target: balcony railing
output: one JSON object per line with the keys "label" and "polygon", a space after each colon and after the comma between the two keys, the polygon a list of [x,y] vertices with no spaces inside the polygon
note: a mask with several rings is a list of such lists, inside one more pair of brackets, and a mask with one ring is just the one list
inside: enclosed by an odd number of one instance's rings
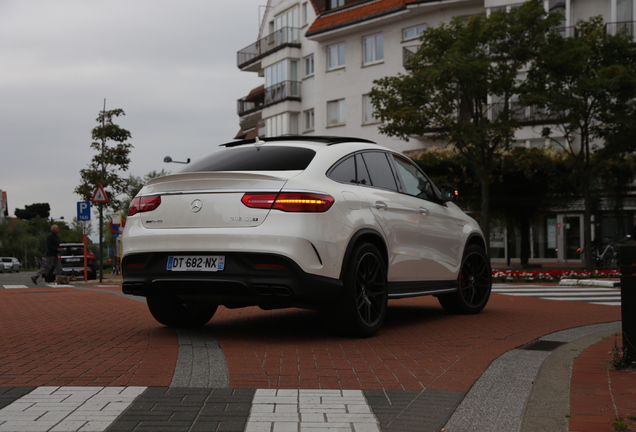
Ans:
{"label": "balcony railing", "polygon": [[285,81],[266,88],[262,92],[253,93],[246,97],[242,98],[237,101],[237,114],[242,117],[257,111],[261,110],[266,107],[286,100],[293,100],[300,101],[301,97],[301,82],[295,81]]}
{"label": "balcony railing", "polygon": [[285,100],[300,100],[301,92],[300,93],[301,83],[297,81],[283,81],[265,89],[265,93],[264,106],[268,106]]}
{"label": "balcony railing", "polygon": [[264,107],[265,95],[265,90],[261,87],[258,92],[254,92],[246,97],[242,98],[237,101],[237,111],[239,116],[243,116],[259,110]]}
{"label": "balcony railing", "polygon": [[612,35],[622,34],[630,36],[633,38],[635,36],[635,32],[636,22],[632,21],[625,21],[623,22],[616,22],[606,23],[605,28],[606,33]]}
{"label": "balcony railing", "polygon": [[[555,116],[550,114],[549,112],[544,109],[533,106],[526,106],[518,102],[511,101],[509,105],[510,115],[511,118],[523,123],[550,121],[548,120],[554,120]],[[490,113],[489,118],[493,120],[497,119],[503,111],[504,107],[504,102],[499,103],[494,103],[490,105]]]}
{"label": "balcony railing", "polygon": [[239,68],[245,67],[266,55],[287,46],[293,46],[300,47],[299,28],[291,27],[285,27],[276,31],[248,46],[237,53],[237,63]]}
{"label": "balcony railing", "polygon": [[416,53],[419,47],[419,45],[414,45],[412,46],[404,46],[403,49],[403,66],[406,70],[410,68],[409,63]]}

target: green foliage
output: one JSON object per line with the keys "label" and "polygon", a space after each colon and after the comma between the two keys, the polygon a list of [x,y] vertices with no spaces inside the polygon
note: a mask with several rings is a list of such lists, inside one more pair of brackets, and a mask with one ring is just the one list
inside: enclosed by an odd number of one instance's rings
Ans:
{"label": "green foliage", "polygon": [[[607,160],[621,161],[625,155],[636,151],[636,126],[634,120],[636,113],[636,48],[631,37],[623,34],[611,35],[606,33],[602,17],[594,17],[589,20],[576,23],[576,37],[565,37],[557,32],[549,33],[547,41],[539,49],[537,57],[530,64],[526,81],[520,90],[520,98],[526,105],[533,105],[544,110],[551,119],[549,127],[544,128],[543,136],[553,138],[567,157],[567,164],[572,176],[574,188],[583,198],[585,207],[584,218],[584,245],[586,268],[592,269],[592,241],[591,222],[594,206],[601,188],[597,185],[599,177],[607,184],[608,177],[604,174]],[[610,177],[622,184],[630,181],[630,167]]]}
{"label": "green foliage", "polygon": [[24,209],[15,208],[15,214],[18,219],[26,220],[30,220],[38,216],[45,219],[50,216],[50,205],[47,203],[35,203],[30,205],[25,205]]}
{"label": "green foliage", "polygon": [[408,64],[409,73],[376,80],[370,95],[377,117],[385,123],[379,128],[382,133],[407,140],[411,137],[423,137],[452,145],[472,166],[481,186],[481,214],[480,223],[487,239],[489,238],[490,187],[493,172],[504,149],[509,148],[520,125],[514,114],[514,98],[521,86],[518,76],[536,54],[536,49],[543,44],[550,28],[558,25],[561,17],[557,14],[546,14],[541,0],[531,0],[510,11],[499,11],[488,16],[473,16],[466,22],[458,17],[435,28],[429,28],[421,35],[421,45]]}
{"label": "green foliage", "polygon": [[[125,141],[131,138],[130,132],[114,123],[113,118],[125,115],[122,109],[107,110],[101,111],[97,119],[98,125],[92,131],[91,135],[93,140],[91,146],[97,153],[93,158],[87,169],[80,170],[81,182],[74,192],[88,202],[99,184],[103,186],[109,199],[107,207],[115,211],[120,210],[121,202],[117,196],[126,193],[128,186],[128,180],[120,176],[120,171],[127,171],[130,163],[129,154],[133,146]],[[115,145],[108,145],[108,141],[114,141]]]}
{"label": "green foliage", "polygon": [[[0,219],[0,256],[12,256],[18,258],[21,262],[23,268],[35,268],[39,267],[39,259],[43,257],[46,250],[46,238],[50,232],[52,222],[48,219],[37,216],[29,220],[11,219]],[[81,232],[74,231],[63,221],[55,221],[59,228],[58,236],[61,242],[81,242],[83,239]]]}

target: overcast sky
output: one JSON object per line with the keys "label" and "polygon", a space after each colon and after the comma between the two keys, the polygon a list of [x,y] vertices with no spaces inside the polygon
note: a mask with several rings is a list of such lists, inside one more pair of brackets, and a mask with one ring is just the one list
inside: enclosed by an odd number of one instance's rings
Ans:
{"label": "overcast sky", "polygon": [[257,40],[259,20],[267,0],[0,0],[0,189],[7,192],[9,214],[32,203],[49,203],[53,219],[64,218],[69,224],[76,215],[76,203],[82,199],[72,191],[80,182],[79,170],[87,167],[95,153],[90,147],[92,129],[106,99],[106,110],[121,108],[126,114],[115,122],[132,133],[129,174],[142,177],[152,171],[178,171],[180,165],[163,163],[164,156],[169,155],[176,160],[199,157],[212,151],[221,143],[231,141],[239,130],[236,101],[264,82],[255,73],[241,72],[236,65],[236,53]]}

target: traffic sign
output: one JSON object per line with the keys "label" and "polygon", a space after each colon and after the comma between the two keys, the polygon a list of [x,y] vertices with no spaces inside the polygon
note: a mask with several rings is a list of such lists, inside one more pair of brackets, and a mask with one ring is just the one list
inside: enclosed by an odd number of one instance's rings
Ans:
{"label": "traffic sign", "polygon": [[109,200],[103,187],[101,184],[98,184],[96,189],[92,197],[91,202],[96,203],[108,203]]}
{"label": "traffic sign", "polygon": [[88,201],[79,201],[81,202],[77,202],[77,217],[78,221],[90,221],[91,209],[90,202]]}

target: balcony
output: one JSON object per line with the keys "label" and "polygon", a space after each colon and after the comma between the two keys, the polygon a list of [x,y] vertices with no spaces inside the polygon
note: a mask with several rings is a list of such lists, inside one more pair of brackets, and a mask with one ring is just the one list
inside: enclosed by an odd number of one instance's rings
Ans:
{"label": "balcony", "polygon": [[605,30],[606,34],[613,35],[621,34],[625,35],[630,36],[634,39],[635,33],[636,22],[632,21],[625,21],[623,22],[611,22],[605,24]]}
{"label": "balcony", "polygon": [[[518,121],[523,124],[527,125],[534,124],[542,124],[555,119],[555,116],[551,114],[544,109],[533,106],[526,106],[516,101],[511,101],[509,107],[511,118]],[[504,107],[504,102],[498,102],[490,104],[490,113],[489,117],[492,121],[496,119],[502,114]]]}
{"label": "balcony", "polygon": [[300,96],[301,82],[295,81],[285,81],[266,88],[265,91],[264,106],[268,106],[287,100],[293,100],[300,101]]}
{"label": "balcony", "polygon": [[244,117],[261,110],[264,108],[286,100],[297,101],[301,101],[301,82],[295,81],[285,81],[266,88],[262,86],[253,90],[249,95],[237,101],[237,112],[240,117]]}
{"label": "balcony", "polygon": [[242,98],[237,101],[237,109],[238,115],[242,117],[262,109],[264,105],[265,97],[265,91],[264,86],[260,86],[252,91],[246,97]]}
{"label": "balcony", "polygon": [[410,69],[409,63],[410,61],[414,56],[417,52],[419,45],[413,45],[411,46],[404,46],[402,52],[403,50],[403,66],[406,70]]}
{"label": "balcony", "polygon": [[299,28],[291,27],[284,27],[255,42],[237,53],[237,64],[240,70],[248,69],[265,56],[286,47],[295,47],[300,48]]}

